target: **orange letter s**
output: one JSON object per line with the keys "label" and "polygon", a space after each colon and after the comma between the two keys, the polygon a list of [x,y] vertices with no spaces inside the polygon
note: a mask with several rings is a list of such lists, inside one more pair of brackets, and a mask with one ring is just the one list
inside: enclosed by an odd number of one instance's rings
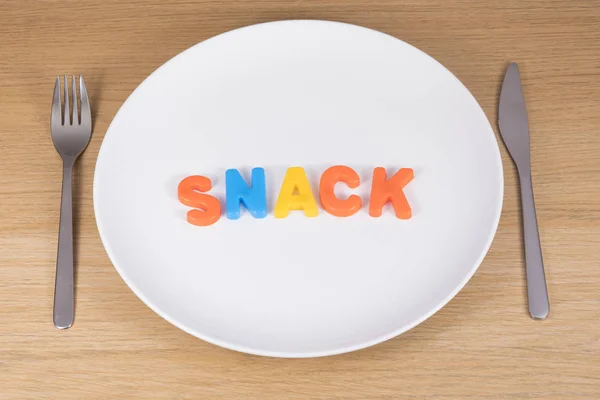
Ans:
{"label": "orange letter s", "polygon": [[187,212],[187,221],[193,225],[202,226],[208,226],[218,221],[221,215],[221,206],[217,198],[211,195],[200,193],[209,191],[212,187],[210,179],[203,176],[196,175],[187,177],[181,181],[178,187],[178,197],[180,202],[187,206],[196,208]]}

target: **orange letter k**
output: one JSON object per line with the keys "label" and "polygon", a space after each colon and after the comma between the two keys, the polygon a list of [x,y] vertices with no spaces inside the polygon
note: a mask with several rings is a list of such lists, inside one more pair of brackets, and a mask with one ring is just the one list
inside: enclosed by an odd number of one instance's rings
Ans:
{"label": "orange letter k", "polygon": [[369,214],[373,217],[381,217],[383,206],[387,203],[391,201],[393,208],[398,219],[407,219],[411,218],[412,214],[410,206],[403,191],[403,187],[407,185],[414,177],[414,173],[412,169],[408,168],[402,168],[398,171],[388,180],[386,180],[386,170],[381,167],[374,168],[372,187],[369,208]]}

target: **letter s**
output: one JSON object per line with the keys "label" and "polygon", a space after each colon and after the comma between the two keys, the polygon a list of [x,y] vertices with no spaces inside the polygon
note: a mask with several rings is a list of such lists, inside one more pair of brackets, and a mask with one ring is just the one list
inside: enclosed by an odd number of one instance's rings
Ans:
{"label": "letter s", "polygon": [[217,198],[211,195],[200,193],[209,191],[212,187],[210,179],[203,176],[196,175],[187,177],[181,181],[178,187],[178,197],[180,202],[187,206],[195,208],[187,213],[187,221],[193,225],[202,226],[207,226],[213,224],[218,221],[221,215],[221,206]]}

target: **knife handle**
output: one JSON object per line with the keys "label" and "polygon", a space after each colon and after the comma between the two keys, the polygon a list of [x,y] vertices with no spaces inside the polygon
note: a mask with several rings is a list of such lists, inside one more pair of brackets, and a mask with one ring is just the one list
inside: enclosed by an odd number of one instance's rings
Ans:
{"label": "knife handle", "polygon": [[520,181],[523,219],[526,268],[528,300],[529,304],[529,311],[533,319],[545,319],[549,313],[549,303],[542,256],[539,234],[536,215],[533,192],[531,174],[531,170],[519,172]]}

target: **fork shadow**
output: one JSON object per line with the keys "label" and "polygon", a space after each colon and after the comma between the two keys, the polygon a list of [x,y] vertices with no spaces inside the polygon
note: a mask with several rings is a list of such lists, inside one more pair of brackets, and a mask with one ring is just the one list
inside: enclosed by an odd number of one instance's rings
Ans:
{"label": "fork shadow", "polygon": [[79,269],[81,257],[80,258],[81,240],[82,208],[82,198],[83,188],[82,181],[84,174],[80,161],[78,161],[75,166],[73,173],[73,187],[72,199],[73,221],[73,260],[74,266],[73,270],[74,288],[74,302],[75,314],[76,316],[77,302],[77,297],[79,282]]}
{"label": "fork shadow", "polygon": [[[87,186],[87,182],[86,177],[89,171],[93,171],[93,165],[95,162],[95,155],[88,160],[86,156],[87,148],[79,158],[74,166],[73,177],[73,197],[72,201],[73,213],[73,237],[74,285],[75,289],[74,294],[75,309],[77,305],[77,296],[79,284],[80,269],[82,257],[82,241],[81,234],[84,221],[84,211],[87,206],[92,206],[92,204],[87,204],[85,200],[85,193]],[[92,135],[90,141],[89,147],[96,134],[97,120],[101,107],[103,79],[104,74],[100,71],[92,71],[84,76],[86,88],[88,94],[92,119]]]}

